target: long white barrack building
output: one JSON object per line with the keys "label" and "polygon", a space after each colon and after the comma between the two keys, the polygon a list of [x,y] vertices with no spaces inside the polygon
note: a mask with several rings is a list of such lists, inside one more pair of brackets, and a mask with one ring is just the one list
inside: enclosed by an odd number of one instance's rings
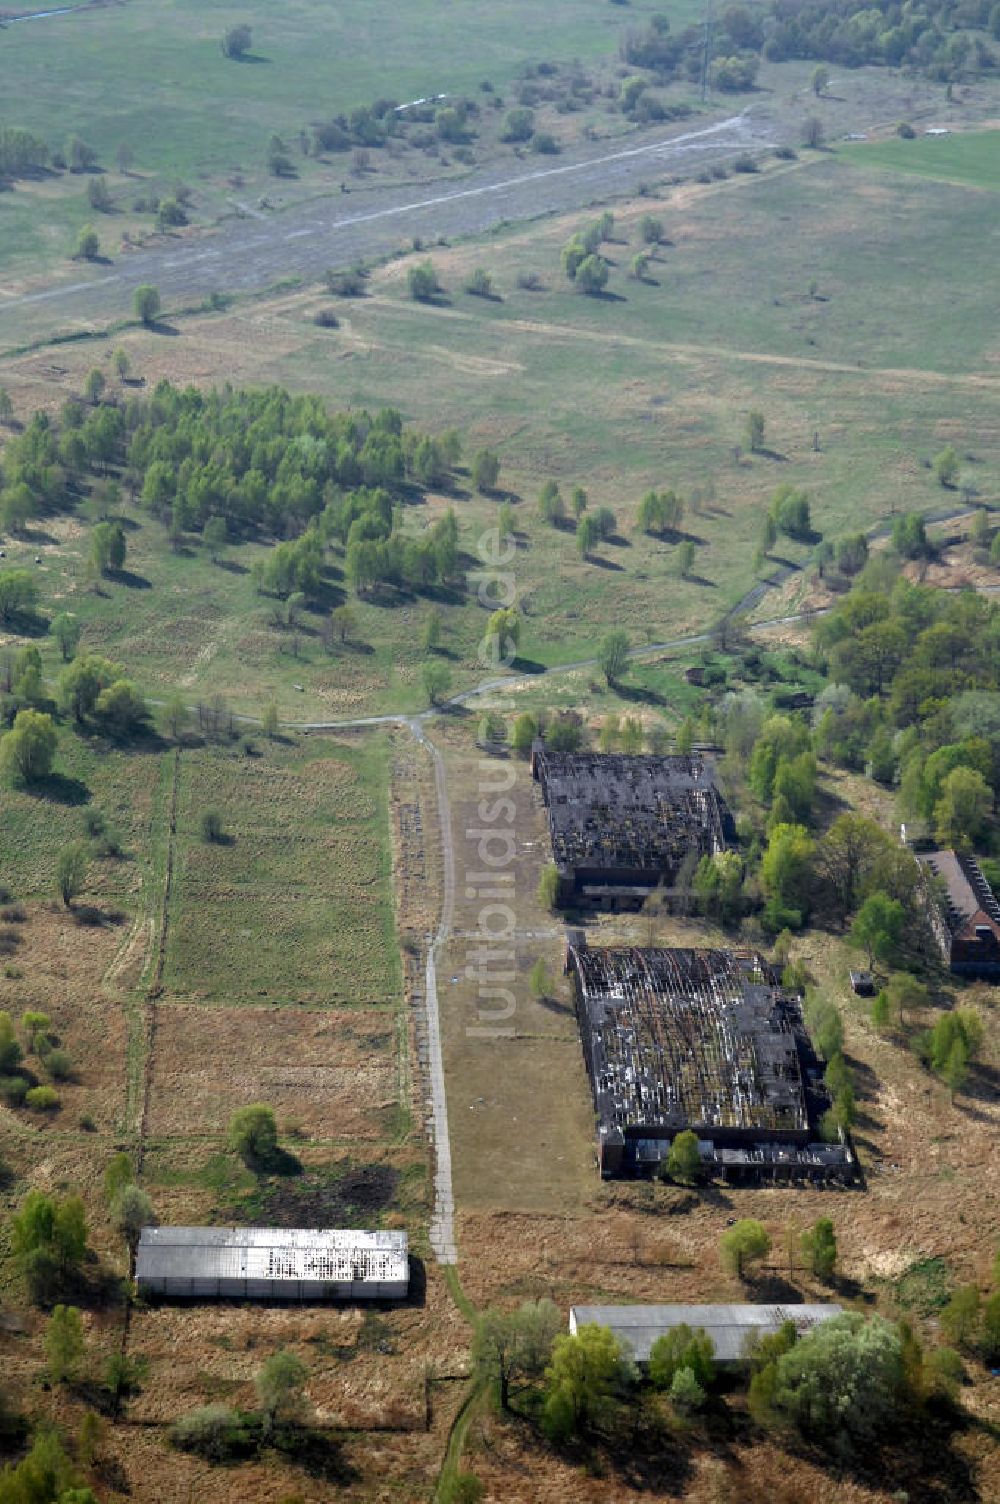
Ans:
{"label": "long white barrack building", "polygon": [[142,1229],[136,1257],[136,1280],[141,1292],[179,1298],[273,1299],[306,1301],[372,1299],[389,1300],[406,1298],[409,1280],[408,1238],[406,1231],[375,1231],[241,1227],[159,1227]]}

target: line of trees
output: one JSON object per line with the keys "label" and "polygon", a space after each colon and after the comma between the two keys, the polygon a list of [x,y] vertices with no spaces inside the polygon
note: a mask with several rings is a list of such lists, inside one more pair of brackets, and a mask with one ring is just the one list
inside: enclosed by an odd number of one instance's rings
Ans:
{"label": "line of trees", "polygon": [[[967,74],[988,73],[996,66],[996,57],[987,38],[1000,39],[1000,14],[993,0],[931,0],[912,13],[887,0],[860,10],[854,0],[772,0],[765,10],[738,3],[728,5],[710,33],[709,76],[714,87],[724,92],[753,89],[761,58],[777,62],[792,59],[812,59],[851,68],[867,65],[905,66],[940,81],[951,81]],[[706,38],[703,26],[693,25],[674,32],[666,16],[654,15],[645,27],[628,29],[621,46],[622,58],[632,66],[651,70],[662,83],[676,79],[699,80],[704,66]],[[624,81],[621,108],[633,117],[647,95],[643,79]],[[818,96],[826,88],[826,81],[821,74],[812,84]]]}
{"label": "line of trees", "polygon": [[[681,1423],[710,1404],[719,1405],[714,1347],[704,1330],[682,1325],[654,1341],[644,1375],[612,1330],[598,1325],[582,1325],[572,1334],[560,1329],[559,1312],[550,1300],[528,1301],[515,1311],[487,1310],[477,1321],[473,1344],[474,1372],[491,1389],[501,1409],[537,1419],[545,1435],[556,1445],[606,1443],[651,1432],[651,1439],[668,1434],[670,1412]],[[762,1429],[796,1430],[802,1438],[843,1460],[896,1436],[918,1421],[928,1400],[954,1392],[955,1355],[945,1348],[925,1352],[908,1326],[851,1312],[818,1325],[800,1335],[791,1320],[774,1335],[750,1340],[748,1382],[750,1414]],[[736,1224],[741,1237],[728,1239],[743,1259],[758,1255],[766,1235],[757,1223]],[[808,1235],[809,1252],[822,1267],[831,1267],[832,1228],[822,1221]]]}

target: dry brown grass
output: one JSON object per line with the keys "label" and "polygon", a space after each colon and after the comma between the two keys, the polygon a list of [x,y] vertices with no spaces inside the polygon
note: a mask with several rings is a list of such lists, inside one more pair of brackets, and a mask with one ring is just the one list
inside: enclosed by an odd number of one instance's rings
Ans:
{"label": "dry brown grass", "polygon": [[160,1004],[159,1009],[149,1131],[155,1136],[185,1134],[195,1128],[200,1135],[221,1135],[237,1106],[264,1101],[273,1106],[280,1123],[293,1124],[312,1139],[378,1140],[383,1132],[376,1113],[396,1101],[392,1014],[371,1010],[260,1008],[250,1010]]}

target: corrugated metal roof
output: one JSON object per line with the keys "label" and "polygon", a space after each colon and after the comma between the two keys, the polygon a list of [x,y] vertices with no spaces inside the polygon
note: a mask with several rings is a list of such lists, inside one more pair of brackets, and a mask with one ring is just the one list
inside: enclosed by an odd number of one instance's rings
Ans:
{"label": "corrugated metal roof", "polygon": [[610,1328],[629,1349],[636,1362],[647,1363],[651,1347],[658,1337],[683,1324],[704,1330],[712,1341],[716,1359],[720,1362],[738,1362],[744,1357],[747,1338],[752,1334],[760,1336],[773,1335],[790,1319],[802,1331],[842,1313],[842,1306],[832,1303],[781,1306],[749,1304],[715,1305],[620,1305],[574,1306],[570,1312],[570,1331],[575,1331],[582,1325],[595,1324]]}
{"label": "corrugated metal roof", "polygon": [[138,1281],[213,1279],[344,1282],[388,1282],[408,1279],[408,1240],[406,1231],[377,1231],[309,1229],[186,1227],[143,1228],[137,1252],[136,1277]]}

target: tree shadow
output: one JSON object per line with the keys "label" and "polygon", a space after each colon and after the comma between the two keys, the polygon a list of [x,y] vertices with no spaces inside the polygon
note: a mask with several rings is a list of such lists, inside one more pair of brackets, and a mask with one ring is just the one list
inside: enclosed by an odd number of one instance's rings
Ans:
{"label": "tree shadow", "polygon": [[745,1282],[752,1291],[755,1302],[779,1304],[783,1306],[802,1304],[804,1299],[801,1290],[783,1276],[772,1271],[762,1271],[758,1273],[752,1273],[745,1278]]}
{"label": "tree shadow", "polygon": [[109,571],[107,577],[116,583],[130,589],[147,590],[152,588],[150,580],[131,571],[123,569]]}
{"label": "tree shadow", "polygon": [[38,638],[46,636],[48,632],[48,621],[36,612],[29,610],[12,612],[0,621],[0,626],[15,635],[32,638]]}
{"label": "tree shadow", "polygon": [[227,58],[227,60],[250,66],[271,65],[272,59],[264,55],[247,51]]}
{"label": "tree shadow", "polygon": [[119,927],[125,923],[127,917],[119,910],[104,910],[93,904],[75,904],[68,911],[80,927],[101,928],[108,928]]}
{"label": "tree shadow", "polygon": [[175,337],[179,336],[181,332],[179,328],[160,319],[156,319],[145,322],[143,326],[150,332],[159,335]]}
{"label": "tree shadow", "polygon": [[587,558],[587,562],[594,566],[608,571],[617,572],[623,572],[624,566],[620,563],[596,553],[588,553]]}
{"label": "tree shadow", "polygon": [[24,542],[37,546],[44,545],[58,545],[59,540],[41,526],[28,524],[20,530],[20,535]]}
{"label": "tree shadow", "polygon": [[883,1438],[882,1443],[867,1444],[854,1450],[827,1451],[800,1440],[789,1443],[789,1454],[808,1460],[840,1485],[847,1481],[897,1497],[919,1499],[921,1504],[947,1504],[956,1499],[980,1498],[971,1460],[951,1445],[954,1434],[970,1430],[971,1419],[942,1401],[930,1401],[912,1419],[904,1420]]}
{"label": "tree shadow", "polygon": [[273,1449],[301,1468],[308,1476],[331,1486],[346,1487],[358,1481],[360,1475],[344,1456],[342,1442],[328,1432],[317,1428],[293,1428],[282,1434],[277,1434],[270,1440]]}
{"label": "tree shadow", "polygon": [[834,1294],[844,1299],[869,1305],[877,1303],[877,1295],[855,1279],[835,1271],[829,1278],[828,1283],[829,1287]]}
{"label": "tree shadow", "polygon": [[536,999],[538,1005],[545,1010],[558,1016],[574,1016],[574,1010],[571,1005],[547,996],[542,996]]}
{"label": "tree shadow", "polygon": [[510,666],[512,670],[519,674],[529,675],[542,674],[546,672],[546,665],[538,661],[529,659],[519,655],[513,659]]}
{"label": "tree shadow", "polygon": [[717,583],[703,576],[689,572],[681,577],[686,581],[705,588],[717,588]]}
{"label": "tree shadow", "polygon": [[30,786],[29,790],[48,802],[70,806],[80,806],[89,802],[92,796],[88,787],[80,780],[54,771],[44,779]]}
{"label": "tree shadow", "polygon": [[303,1173],[303,1164],[295,1155],[277,1145],[272,1151],[262,1156],[247,1154],[245,1161],[249,1169],[254,1173],[260,1175],[271,1175],[281,1177],[297,1177]]}
{"label": "tree shadow", "polygon": [[633,703],[640,703],[663,706],[666,702],[665,697],[657,691],[645,686],[615,682],[614,689],[620,698]]}

